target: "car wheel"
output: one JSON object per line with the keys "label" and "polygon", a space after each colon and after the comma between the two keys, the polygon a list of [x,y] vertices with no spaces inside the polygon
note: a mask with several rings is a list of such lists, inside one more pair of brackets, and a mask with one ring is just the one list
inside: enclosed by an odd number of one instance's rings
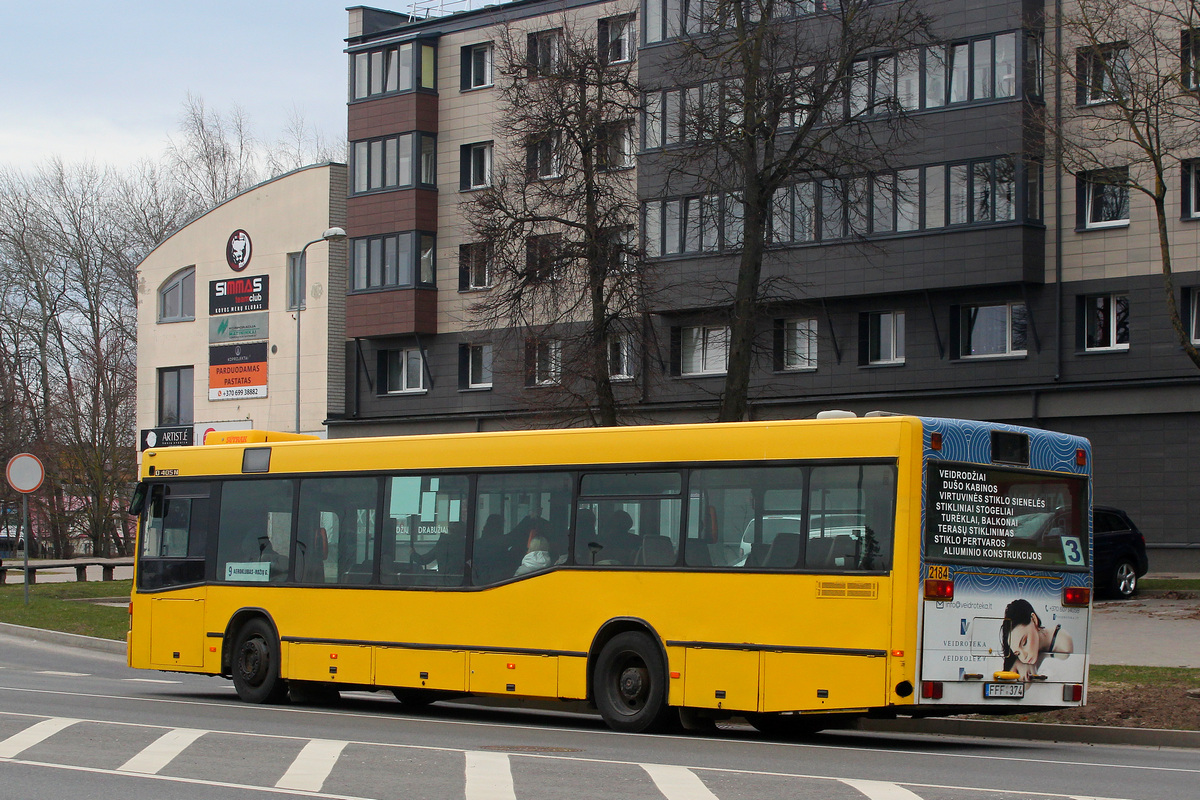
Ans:
{"label": "car wheel", "polygon": [[1114,567],[1110,586],[1115,594],[1122,599],[1131,597],[1137,592],[1138,578],[1136,568],[1133,563],[1126,559],[1121,559]]}
{"label": "car wheel", "polygon": [[605,722],[614,730],[625,732],[642,732],[655,729],[664,724],[667,715],[666,694],[666,672],[663,658],[655,642],[646,634],[632,631],[618,634],[603,647],[596,662],[594,677],[594,691],[596,704]]}
{"label": "car wheel", "polygon": [[271,626],[262,617],[255,617],[241,627],[235,639],[233,655],[232,676],[235,689],[240,699],[252,703],[280,703],[287,697],[288,689],[287,681],[280,677],[280,652],[278,640]]}

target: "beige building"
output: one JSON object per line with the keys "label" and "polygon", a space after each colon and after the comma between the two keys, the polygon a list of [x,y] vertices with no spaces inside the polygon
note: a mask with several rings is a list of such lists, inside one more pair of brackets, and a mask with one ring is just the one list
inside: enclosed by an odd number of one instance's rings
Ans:
{"label": "beige building", "polygon": [[137,412],[140,451],[150,446],[201,443],[206,430],[252,428],[324,434],[327,414],[340,414],[344,407],[346,246],[344,242],[346,166],[326,163],[302,168],[259,184],[192,220],[158,245],[139,265]]}

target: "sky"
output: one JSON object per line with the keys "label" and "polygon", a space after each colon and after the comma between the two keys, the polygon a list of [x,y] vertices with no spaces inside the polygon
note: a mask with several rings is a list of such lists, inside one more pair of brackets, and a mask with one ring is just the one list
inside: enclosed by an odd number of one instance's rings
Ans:
{"label": "sky", "polygon": [[[209,108],[225,113],[236,104],[245,111],[255,136],[269,143],[281,137],[294,108],[327,140],[345,140],[347,65],[344,49],[348,23],[346,0],[50,0],[44,4],[27,0],[1,0],[0,11],[0,168],[28,169],[58,155],[68,162],[90,160],[100,165],[125,166],[143,157],[157,159],[176,130],[188,92],[201,97]],[[402,10],[410,0],[372,6]]]}

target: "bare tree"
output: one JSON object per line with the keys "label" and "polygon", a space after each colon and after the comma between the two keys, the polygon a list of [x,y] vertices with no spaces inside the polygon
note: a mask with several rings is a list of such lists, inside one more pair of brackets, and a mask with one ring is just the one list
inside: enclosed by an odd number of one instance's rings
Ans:
{"label": "bare tree", "polygon": [[[523,354],[507,362],[526,385],[536,385],[538,403],[595,425],[618,425],[626,399],[613,374],[633,374],[627,361],[640,339],[646,294],[645,270],[635,244],[636,188],[633,177],[633,131],[639,103],[631,57],[616,58],[598,43],[595,20],[585,24],[564,15],[553,30],[530,33],[516,27],[505,28],[496,45],[495,58],[502,112],[497,126],[509,148],[495,155],[488,187],[473,193],[462,209],[476,242],[462,247],[463,269],[489,269],[491,286],[470,308],[475,323],[516,340],[505,352]],[[486,171],[486,152],[477,166]]]}
{"label": "bare tree", "polygon": [[[903,53],[926,39],[929,20],[914,0],[883,4],[867,0],[824,3],[811,0],[713,0],[666,21],[669,36],[677,28],[686,33],[670,51],[663,73],[671,83],[661,87],[667,94],[652,92],[647,103],[648,146],[667,145],[660,159],[667,178],[660,191],[663,196],[694,194],[701,197],[699,219],[681,221],[711,227],[717,204],[724,204],[726,221],[736,220],[739,231],[726,230],[740,248],[734,269],[718,280],[717,292],[726,294],[729,330],[728,365],[718,415],[722,422],[747,418],[749,387],[760,313],[765,303],[788,299],[802,281],[803,255],[789,251],[783,278],[764,282],[764,265],[772,239],[771,218],[782,189],[807,181],[830,181],[841,193],[844,221],[851,235],[857,234],[851,193],[856,180],[887,166],[909,135],[903,105],[894,94],[870,92],[870,57],[883,53]],[[697,238],[697,249],[710,249]]]}
{"label": "bare tree", "polygon": [[1200,117],[1197,95],[1200,85],[1200,7],[1189,0],[1082,0],[1071,5],[1061,20],[1061,36],[1056,67],[1076,88],[1075,98],[1063,98],[1055,116],[1048,119],[1047,126],[1064,170],[1084,176],[1085,190],[1096,195],[1085,200],[1090,213],[1121,213],[1114,205],[1123,207],[1127,218],[1129,193],[1136,192],[1148,198],[1153,208],[1167,314],[1179,344],[1190,360],[1200,368],[1200,356],[1183,321],[1176,301],[1167,195],[1172,172],[1182,168],[1185,159],[1200,156],[1196,133]]}
{"label": "bare tree", "polygon": [[180,134],[175,138],[168,137],[167,160],[175,181],[206,210],[259,182],[263,176],[256,140],[251,132],[247,116],[240,107],[235,106],[225,113],[208,108],[202,98],[189,93],[184,103]]}
{"label": "bare tree", "polygon": [[281,174],[313,164],[331,161],[343,163],[346,159],[346,146],[344,142],[330,140],[313,126],[310,126],[302,113],[297,107],[293,106],[288,116],[287,124],[281,134],[266,154],[266,164],[268,172],[273,175]]}

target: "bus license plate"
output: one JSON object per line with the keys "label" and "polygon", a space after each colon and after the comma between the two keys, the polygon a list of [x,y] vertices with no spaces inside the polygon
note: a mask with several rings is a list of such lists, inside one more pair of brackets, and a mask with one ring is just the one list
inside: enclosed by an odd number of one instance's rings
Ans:
{"label": "bus license plate", "polygon": [[1020,683],[984,683],[984,698],[1023,698],[1024,692],[1024,684]]}

